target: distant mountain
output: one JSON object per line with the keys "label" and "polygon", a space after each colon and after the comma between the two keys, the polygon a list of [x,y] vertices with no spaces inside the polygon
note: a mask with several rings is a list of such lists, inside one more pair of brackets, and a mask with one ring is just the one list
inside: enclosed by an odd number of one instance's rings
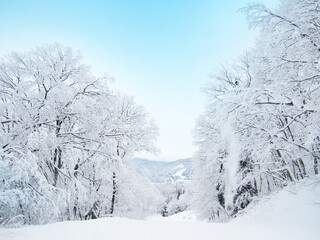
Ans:
{"label": "distant mountain", "polygon": [[136,158],[132,160],[133,165],[137,172],[144,176],[148,177],[152,182],[156,182],[160,183],[165,182],[181,182],[191,180],[192,175],[193,171],[192,166],[192,162],[191,158],[184,159],[180,159],[175,161],[170,162],[160,161],[153,161],[146,159]]}

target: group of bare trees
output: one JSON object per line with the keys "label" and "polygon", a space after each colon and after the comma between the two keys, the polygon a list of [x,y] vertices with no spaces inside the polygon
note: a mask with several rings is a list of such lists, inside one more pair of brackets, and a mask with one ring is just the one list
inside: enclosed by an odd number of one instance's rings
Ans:
{"label": "group of bare trees", "polygon": [[146,190],[153,191],[139,176],[131,172],[128,161],[137,150],[155,151],[154,142],[158,133],[156,127],[144,109],[135,103],[133,98],[113,93],[108,87],[106,78],[96,78],[89,72],[89,67],[81,64],[80,54],[58,44],[35,48],[25,53],[13,53],[0,62],[0,224],[20,223],[25,224],[35,224],[66,219],[88,219],[108,215],[117,215],[137,217],[147,214],[155,210],[156,200]]}
{"label": "group of bare trees", "polygon": [[251,26],[260,28],[260,35],[253,50],[240,57],[234,64],[224,68],[217,74],[213,78],[207,89],[209,100],[205,113],[200,117],[195,130],[196,143],[198,147],[198,151],[195,157],[195,182],[197,191],[195,205],[202,217],[219,221],[223,221],[242,212],[250,202],[285,186],[290,182],[298,181],[302,179],[319,174],[320,146],[320,116],[319,112],[320,100],[320,2],[315,0],[283,0],[277,9],[271,10],[262,5],[251,5],[243,9],[247,16]]}

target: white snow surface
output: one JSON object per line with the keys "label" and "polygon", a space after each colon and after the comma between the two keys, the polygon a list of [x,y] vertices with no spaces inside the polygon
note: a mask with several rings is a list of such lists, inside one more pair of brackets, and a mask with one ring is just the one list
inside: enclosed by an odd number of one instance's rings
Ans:
{"label": "white snow surface", "polygon": [[186,177],[182,174],[186,171],[186,168],[181,168],[180,170],[172,175],[173,177],[177,177],[178,179],[185,180]]}
{"label": "white snow surface", "polygon": [[169,240],[174,239],[193,240],[198,239],[205,240],[224,239],[251,240],[249,239],[260,240],[281,240],[288,239],[293,240],[297,239],[301,240],[305,239],[312,240],[320,239],[320,182],[315,183],[315,180],[308,180],[294,186],[289,187],[270,197],[264,199],[256,204],[251,204],[247,214],[243,216],[226,223],[210,223],[197,220],[195,216],[192,212],[188,211],[165,218],[160,216],[153,216],[145,220],[137,220],[122,218],[102,218],[97,220],[61,222],[52,224],[37,226],[30,226],[13,229],[0,229],[0,240],[38,240],[42,239],[51,240],[122,240]]}

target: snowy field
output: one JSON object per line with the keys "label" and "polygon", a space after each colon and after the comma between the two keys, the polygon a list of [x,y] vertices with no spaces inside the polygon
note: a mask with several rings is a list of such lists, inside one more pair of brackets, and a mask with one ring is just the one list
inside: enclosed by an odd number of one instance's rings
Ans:
{"label": "snowy field", "polygon": [[312,240],[320,239],[320,184],[309,180],[292,187],[288,188],[281,192],[261,201],[259,204],[250,208],[247,215],[238,218],[228,223],[209,223],[196,220],[195,216],[190,212],[185,212],[165,218],[159,216],[155,216],[144,220],[136,220],[121,218],[104,218],[96,220],[86,221],[63,222],[46,225],[25,227],[17,229],[0,229],[0,240],[38,240],[42,239],[51,240],[97,240],[101,239],[106,240],[175,240],[179,239],[188,240],[200,239],[203,240],[224,239],[250,240],[248,239],[285,240],[292,240],[296,239],[303,240]]}

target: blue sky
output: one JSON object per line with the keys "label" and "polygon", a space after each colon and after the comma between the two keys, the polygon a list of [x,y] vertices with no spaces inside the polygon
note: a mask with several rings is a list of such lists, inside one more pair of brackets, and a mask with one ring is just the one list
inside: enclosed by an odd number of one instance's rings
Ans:
{"label": "blue sky", "polygon": [[[57,42],[81,51],[84,63],[90,65],[94,74],[98,76],[107,73],[115,78],[114,86],[124,93],[135,96],[137,102],[145,106],[160,128],[160,135],[158,143],[161,153],[157,156],[149,155],[142,153],[136,156],[146,157],[157,160],[171,160],[192,156],[194,150],[191,131],[199,114],[204,110],[205,97],[201,90],[209,79],[208,75],[219,68],[220,64],[230,62],[246,50],[253,46],[257,31],[249,30],[244,15],[237,10],[253,1],[247,0],[227,0],[223,1],[209,0],[164,0],[160,1],[106,0],[77,1],[73,0],[32,1],[26,0],[0,0],[0,27],[1,31],[0,46],[0,57],[14,50],[26,50],[38,45]],[[260,1],[271,7],[277,6],[277,0]]]}

